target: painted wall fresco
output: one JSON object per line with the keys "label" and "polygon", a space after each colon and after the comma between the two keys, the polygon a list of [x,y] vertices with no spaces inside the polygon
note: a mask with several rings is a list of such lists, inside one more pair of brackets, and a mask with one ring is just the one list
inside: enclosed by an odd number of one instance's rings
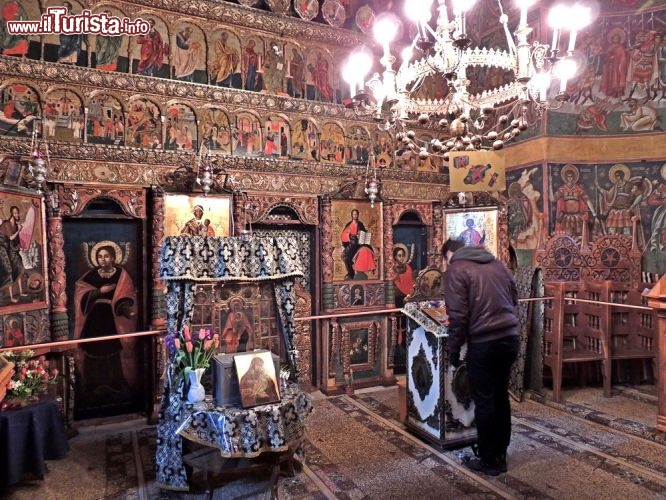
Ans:
{"label": "painted wall fresco", "polygon": [[231,154],[232,135],[229,117],[224,109],[214,106],[204,107],[201,113],[201,130],[202,144],[212,152],[226,154]]}
{"label": "painted wall fresco", "polygon": [[568,84],[567,90],[572,99],[560,109],[549,113],[548,135],[622,135],[661,131],[666,118],[666,9],[658,11],[619,16],[605,15],[581,36],[574,55],[580,68],[579,75]]}
{"label": "painted wall fresco", "polygon": [[35,89],[27,85],[18,83],[5,85],[0,91],[0,96],[2,108],[2,113],[0,113],[0,134],[4,135],[29,137],[32,133],[34,122],[34,117],[39,116],[41,112],[40,99],[39,95]]}
{"label": "painted wall fresco", "polygon": [[666,271],[666,162],[647,162],[608,163],[590,164],[556,163],[548,165],[545,180],[542,166],[520,168],[507,172],[507,191],[502,194],[509,210],[509,227],[510,241],[515,249],[529,255],[550,236],[557,233],[567,234],[581,241],[585,230],[590,242],[606,234],[622,234],[633,236],[633,218],[638,217],[636,239],[643,256],[643,271],[662,274]]}
{"label": "painted wall fresco", "polygon": [[292,148],[291,158],[305,160],[319,160],[319,133],[317,127],[311,120],[305,119],[301,119],[294,125],[292,132],[292,138],[291,142]]}
{"label": "painted wall fresco", "polygon": [[288,158],[291,150],[290,137],[290,126],[288,121],[284,117],[276,115],[271,115],[265,124],[264,156],[276,158]]}
{"label": "painted wall fresco", "polygon": [[242,88],[242,83],[240,71],[241,50],[239,38],[230,30],[223,29],[213,31],[211,38],[213,47],[208,49],[208,60],[209,84],[233,88]]}
{"label": "painted wall fresco", "polygon": [[[120,36],[112,36],[96,35],[94,36],[89,36],[91,56],[91,67],[101,70],[112,71],[128,72],[129,68],[129,45],[130,37],[122,35]],[[93,12],[105,14],[121,18],[130,17],[123,11],[114,7],[106,6],[104,8],[94,9]]]}
{"label": "painted wall fresco", "polygon": [[157,105],[153,102],[147,99],[141,98],[137,98],[130,101],[127,119],[127,126],[126,143],[130,146],[154,149],[162,147],[162,133],[161,114]]}
{"label": "painted wall fresco", "polygon": [[[247,90],[328,102],[341,102],[342,87],[335,61],[345,59],[345,54],[332,53],[328,48],[314,44],[304,48],[289,40],[230,29],[221,29],[211,23],[195,21],[180,21],[170,24],[163,18],[163,14],[152,11],[126,12],[114,6],[91,7],[75,0],[64,2],[49,0],[45,7],[65,5],[70,13],[80,14],[86,7],[95,13],[103,13],[121,18],[143,18],[152,26],[150,34],[135,36],[60,35],[56,34],[45,35],[42,42],[38,36],[10,35],[3,30],[0,36],[0,48],[3,54],[29,57],[48,61],[112,71],[116,71]],[[0,5],[0,20],[38,20],[42,11],[38,0],[1,0]]]}
{"label": "painted wall fresco", "polygon": [[83,142],[85,126],[83,102],[78,94],[66,89],[60,89],[49,92],[45,97],[45,101],[43,109],[43,133],[44,137],[51,140],[64,141],[79,143]]}
{"label": "painted wall fresco", "polygon": [[512,246],[517,250],[531,250],[536,249],[541,238],[545,241],[546,233],[542,217],[544,211],[543,206],[543,168],[539,165],[513,170],[506,173],[506,179],[507,189],[504,195],[504,200],[507,204],[509,216],[508,222],[509,228],[509,239]]}
{"label": "painted wall fresco", "polygon": [[169,30],[166,23],[160,18],[149,13],[144,13],[142,16],[151,26],[150,32],[146,35],[132,37],[130,42],[131,72],[140,75],[168,78],[170,74],[169,59],[170,55],[169,34]]}
{"label": "painted wall fresco", "polygon": [[[83,34],[74,34],[70,35],[62,34],[50,34],[44,36],[44,60],[80,66],[90,66],[89,61],[89,53],[90,49],[88,36]],[[80,3],[74,0],[67,1],[52,0],[46,3],[46,7],[52,7],[63,6],[67,9],[69,14],[81,14],[85,7]],[[24,2],[25,5],[32,2]]]}
{"label": "painted wall fresco", "polygon": [[180,104],[172,104],[167,108],[165,125],[166,131],[164,149],[187,151],[198,151],[198,138],[196,118],[195,114],[192,108],[188,106]]}
{"label": "painted wall fresco", "polygon": [[206,60],[206,45],[204,33],[201,28],[191,23],[180,23],[176,25],[171,41],[171,47],[173,47],[172,70],[171,78],[183,81],[202,83],[207,83]]}
{"label": "painted wall fresco", "polygon": [[87,141],[91,143],[121,145],[125,143],[125,124],[123,108],[118,99],[108,94],[98,94],[91,98],[88,103],[88,108],[86,124]]}

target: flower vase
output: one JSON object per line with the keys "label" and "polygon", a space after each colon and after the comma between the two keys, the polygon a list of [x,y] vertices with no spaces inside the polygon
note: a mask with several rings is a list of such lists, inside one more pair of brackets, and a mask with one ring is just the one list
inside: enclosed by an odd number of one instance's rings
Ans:
{"label": "flower vase", "polygon": [[188,392],[187,397],[188,402],[193,403],[197,403],[202,402],[205,398],[205,389],[201,383],[201,379],[203,374],[205,370],[204,368],[198,368],[193,370],[188,373],[189,383],[189,388]]}

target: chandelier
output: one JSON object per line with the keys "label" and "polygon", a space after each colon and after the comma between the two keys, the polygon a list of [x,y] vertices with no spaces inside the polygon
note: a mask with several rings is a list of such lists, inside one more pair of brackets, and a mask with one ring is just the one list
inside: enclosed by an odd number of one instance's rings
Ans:
{"label": "chandelier", "polygon": [[[373,35],[384,49],[380,61],[383,71],[364,81],[373,64],[371,51],[365,45],[352,51],[341,75],[350,87],[350,98],[344,103],[359,116],[373,116],[381,130],[394,132],[400,150],[416,153],[423,160],[433,153],[448,161],[448,152],[499,149],[538,120],[546,109],[556,109],[569,99],[567,83],[576,73],[576,64],[573,58],[577,32],[591,21],[591,9],[581,5],[552,7],[548,17],[553,32],[551,45],[527,41],[533,29],[527,22],[527,11],[537,0],[515,0],[521,15],[512,37],[508,24],[509,20],[498,0],[500,14],[498,26],[506,39],[507,49],[472,47],[466,28],[466,15],[476,0],[452,0],[450,12],[446,0],[437,0],[437,21],[432,24],[433,0],[405,0],[405,13],[416,25],[416,32],[410,43],[402,52],[399,66],[390,48],[400,29],[400,21],[394,13],[383,13],[377,16],[373,24]],[[471,80],[480,73],[495,68],[508,75],[500,85],[470,93]],[[420,140],[413,129],[415,125],[440,131],[439,138]],[[437,78],[435,84],[444,97],[428,98],[424,82],[429,78]],[[554,99],[549,99],[552,86],[556,88]],[[569,38],[565,41],[565,31],[569,31]]]}

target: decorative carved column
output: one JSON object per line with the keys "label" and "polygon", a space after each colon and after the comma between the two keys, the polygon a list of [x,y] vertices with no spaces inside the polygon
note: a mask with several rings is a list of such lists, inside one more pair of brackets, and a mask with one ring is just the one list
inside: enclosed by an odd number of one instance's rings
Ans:
{"label": "decorative carved column", "polygon": [[[299,321],[295,323],[295,333],[293,342],[299,357],[299,364],[298,381],[301,386],[311,385],[312,377],[312,345],[311,334],[312,336],[311,322],[307,321]],[[297,317],[308,316],[311,312],[312,302],[310,292],[296,283],[296,304],[294,312]]]}
{"label": "decorative carved column", "polygon": [[443,223],[443,205],[438,203],[433,208],[433,222],[432,247],[429,257],[429,264],[438,266],[442,263],[437,262],[437,257],[443,244],[445,239]]}
{"label": "decorative carved column", "polygon": [[160,278],[160,261],[161,245],[164,235],[164,193],[160,188],[156,187],[153,191],[152,205],[153,209],[151,229],[151,239],[153,252],[152,257],[152,290],[151,313],[151,328],[156,329],[160,329],[164,328],[166,323],[165,288],[165,284]]}
{"label": "decorative carved column", "polygon": [[654,309],[657,317],[656,334],[657,332],[657,372],[655,376],[657,379],[657,391],[658,403],[656,428],[660,431],[666,433],[666,275],[660,279],[646,296],[649,306]]}
{"label": "decorative carved column", "polygon": [[508,265],[510,260],[509,251],[510,239],[509,241],[508,210],[506,204],[500,204],[498,211],[498,241],[499,245],[498,252],[498,259]]}
{"label": "decorative carved column", "polygon": [[383,204],[384,237],[383,235],[384,267],[384,277],[386,285],[386,294],[385,299],[387,307],[391,307],[395,302],[395,292],[393,282],[396,276],[395,274],[393,256],[393,228],[394,220],[392,212],[392,201],[385,201]]}
{"label": "decorative carved column", "polygon": [[245,229],[245,223],[246,219],[245,210],[245,199],[246,195],[242,192],[237,190],[233,192],[233,201],[234,205],[233,216],[233,222],[234,234],[231,236],[241,236],[241,231]]}
{"label": "decorative carved column", "polygon": [[321,203],[321,223],[320,228],[321,232],[322,262],[322,305],[325,310],[332,308],[334,303],[332,280],[333,282],[333,254],[332,231],[332,207],[330,198],[324,197]]}
{"label": "decorative carved column", "polygon": [[50,306],[51,337],[53,341],[67,339],[69,335],[69,329],[67,309],[66,283],[64,245],[62,218],[59,206],[59,195],[56,187],[46,198],[48,210],[47,221],[48,263]]}

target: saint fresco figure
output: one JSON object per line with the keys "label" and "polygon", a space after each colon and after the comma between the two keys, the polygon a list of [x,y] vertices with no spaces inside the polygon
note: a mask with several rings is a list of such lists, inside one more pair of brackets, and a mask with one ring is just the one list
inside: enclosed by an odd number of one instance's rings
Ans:
{"label": "saint fresco figure", "polygon": [[243,65],[243,81],[244,83],[243,88],[246,90],[255,91],[260,90],[259,78],[260,64],[260,55],[255,50],[256,42],[254,39],[250,39],[247,44],[243,49],[242,63]]}
{"label": "saint fresco figure", "polygon": [[485,230],[483,234],[474,227],[475,225],[474,219],[468,218],[466,221],[466,229],[462,231],[459,235],[457,239],[462,242],[463,242],[465,246],[479,247],[484,245],[485,239]]}
{"label": "saint fresco figure", "polygon": [[[113,36],[97,35],[96,40],[96,45],[95,49],[96,61],[95,67],[100,70],[113,71],[117,70],[119,52],[123,42],[124,38],[123,36]],[[103,12],[109,17],[113,16],[113,12],[106,10]]]}
{"label": "saint fresco figure", "polygon": [[[119,245],[110,241],[103,241],[94,245],[90,251],[90,262],[94,267],[82,275],[75,283],[74,302],[74,339],[83,339],[126,334],[137,330],[137,299],[134,283],[130,275],[120,264],[124,259]],[[125,388],[135,386],[138,382],[138,368],[134,360],[134,339],[125,340],[113,339],[108,341],[83,343],[81,348],[85,356],[80,359],[83,385],[87,391],[94,391],[101,387],[120,392]]]}
{"label": "saint fresco figure", "polygon": [[[69,64],[77,64],[78,59],[83,43],[87,43],[86,35],[82,34],[60,34],[59,37],[60,45],[58,49],[58,62]],[[71,16],[75,14],[71,2],[66,1],[62,4],[67,10],[67,15]]]}
{"label": "saint fresco figure", "polygon": [[29,46],[29,42],[28,35],[20,34],[10,34],[7,25],[7,21],[24,21],[29,20],[27,13],[21,1],[11,0],[4,3],[0,11],[0,47],[3,55],[9,55],[26,56]]}
{"label": "saint fresco figure", "polygon": [[168,54],[169,47],[163,40],[161,35],[155,27],[156,22],[155,19],[149,18],[150,30],[147,35],[141,35],[136,37],[136,43],[140,45],[140,57],[137,68],[137,73],[142,75],[151,76],[155,76],[162,69],[164,57]]}
{"label": "saint fresco figure", "polygon": [[237,71],[240,57],[237,51],[230,45],[228,32],[222,31],[215,42],[214,49],[215,54],[210,73],[211,75],[211,84],[226,87],[232,87],[232,80],[233,76]]}
{"label": "saint fresco figure", "polygon": [[181,230],[181,235],[196,236],[207,236],[209,226],[207,227],[202,220],[204,212],[203,206],[199,205],[195,205],[193,209],[193,213],[194,217],[187,221]]}
{"label": "saint fresco figure", "polygon": [[412,246],[411,254],[406,244],[398,243],[394,245],[393,254],[394,268],[396,276],[393,282],[397,291],[402,295],[405,296],[409,295],[412,291],[415,283],[414,272],[411,263],[414,252],[413,243]]}
{"label": "saint fresco figure", "polygon": [[344,227],[340,236],[343,248],[342,255],[342,259],[346,269],[346,273],[345,280],[349,280],[354,279],[355,272],[354,269],[354,259],[360,247],[359,240],[359,233],[362,231],[366,231],[364,224],[359,219],[359,212],[356,208],[351,211],[351,219]]}
{"label": "saint fresco figure", "polygon": [[289,59],[288,76],[291,76],[288,90],[290,95],[297,98],[306,98],[305,60],[298,49],[294,47],[292,50],[291,59]]}
{"label": "saint fresco figure", "polygon": [[6,288],[11,303],[18,303],[21,297],[27,297],[27,292],[25,294],[23,280],[24,280],[25,270],[20,253],[21,247],[21,234],[23,227],[18,206],[10,206],[10,217],[0,224],[0,287]]}
{"label": "saint fresco figure", "polygon": [[579,170],[574,164],[568,164],[561,168],[560,174],[565,183],[557,189],[557,190],[551,198],[555,200],[556,206],[556,215],[555,232],[562,233],[575,237],[581,237],[583,225],[587,218],[588,210],[596,217],[596,212],[584,189],[578,184],[579,176]]}
{"label": "saint fresco figure", "polygon": [[632,225],[631,219],[634,214],[634,209],[641,200],[635,195],[634,186],[629,180],[630,174],[629,168],[622,164],[616,164],[609,170],[609,178],[612,183],[612,187],[605,189],[599,185],[598,181],[595,178],[595,185],[602,197],[602,213],[604,217],[607,232],[611,233],[631,235]]}
{"label": "saint fresco figure", "polygon": [[195,30],[190,26],[186,26],[177,33],[175,38],[176,44],[174,62],[174,74],[176,79],[190,82],[194,81],[194,73],[198,65],[203,47],[201,43],[191,38]]}
{"label": "saint fresco figure", "polygon": [[334,91],[329,82],[329,63],[322,53],[318,51],[314,62],[308,65],[308,70],[311,74],[312,80],[316,90],[315,100],[333,102],[334,98]]}

